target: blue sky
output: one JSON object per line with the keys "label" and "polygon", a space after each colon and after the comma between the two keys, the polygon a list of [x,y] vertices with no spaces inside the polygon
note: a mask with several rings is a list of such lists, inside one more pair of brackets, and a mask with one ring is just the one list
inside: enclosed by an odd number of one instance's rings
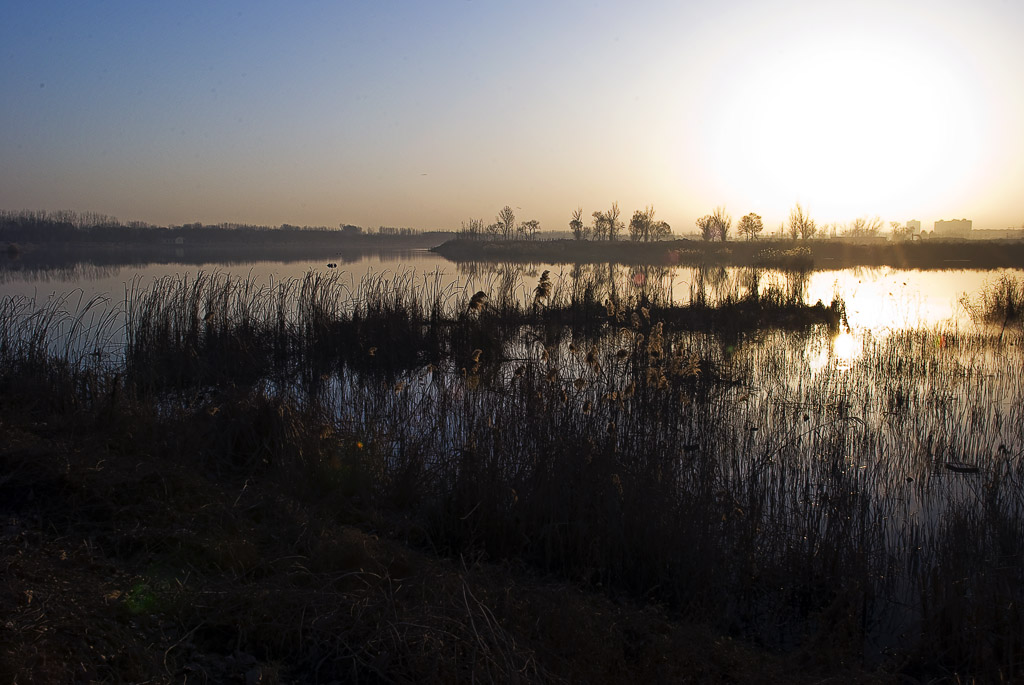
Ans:
{"label": "blue sky", "polygon": [[7,3],[0,13],[0,88],[0,207],[90,210],[158,223],[207,222],[392,225],[450,229],[469,217],[489,219],[506,203],[548,229],[564,228],[576,206],[588,214],[618,201],[625,214],[650,204],[678,231],[690,231],[695,218],[722,204],[736,217],[753,210],[774,227],[798,200],[822,223],[877,215],[894,220],[970,217],[980,229],[1024,224],[1024,88],[1024,5],[1016,2],[718,2],[460,2],[159,3],[97,2]]}

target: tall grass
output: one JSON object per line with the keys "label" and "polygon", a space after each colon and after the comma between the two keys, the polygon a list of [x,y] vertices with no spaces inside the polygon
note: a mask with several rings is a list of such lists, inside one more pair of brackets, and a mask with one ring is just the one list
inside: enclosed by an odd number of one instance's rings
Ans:
{"label": "tall grass", "polygon": [[[17,394],[62,410],[73,410],[85,405],[98,405],[110,397],[117,382],[116,370],[121,366],[118,323],[120,311],[105,298],[99,296],[86,300],[81,290],[52,297],[42,303],[23,297],[8,297],[0,300],[0,365],[4,369],[3,388],[6,393],[17,390]],[[36,387],[43,391],[35,394]]]}
{"label": "tall grass", "polygon": [[1024,328],[1024,280],[1007,275],[1003,275],[994,282],[988,283],[976,296],[964,295],[961,299],[961,304],[976,322],[999,325],[1002,332],[1008,327]]}
{"label": "tall grass", "polygon": [[280,383],[300,375],[309,380],[344,367],[397,373],[464,357],[479,348],[490,366],[515,356],[513,342],[525,332],[552,347],[573,334],[594,339],[627,322],[626,312],[642,310],[679,328],[728,332],[735,337],[767,326],[798,329],[823,323],[836,327],[844,315],[840,303],[808,307],[776,290],[740,297],[737,284],[718,290],[719,306],[702,302],[678,306],[671,302],[670,290],[654,276],[628,292],[616,287],[615,273],[548,280],[541,296],[523,283],[521,270],[508,269],[488,283],[495,289],[476,302],[473,283],[449,283],[437,273],[417,277],[413,272],[372,274],[355,284],[343,273],[308,272],[302,279],[257,286],[253,279],[201,273],[193,277],[166,277],[145,288],[138,279],[126,287],[127,370],[136,388],[144,390],[193,388],[220,383],[252,383],[268,377]]}
{"label": "tall grass", "polygon": [[[193,430],[228,467],[291,474],[319,494],[356,495],[382,509],[404,511],[419,542],[442,551],[518,560],[595,588],[655,601],[718,624],[722,629],[780,649],[824,649],[921,678],[971,674],[982,679],[1021,678],[1024,638],[1024,382],[1004,369],[1021,366],[1021,340],[985,330],[923,329],[864,339],[853,361],[811,364],[806,351],[815,340],[834,335],[842,321],[842,302],[806,307],[782,290],[726,286],[735,296],[678,306],[665,291],[621,290],[612,279],[569,272],[533,289],[508,273],[492,283],[493,291],[443,285],[438,277],[385,273],[354,284],[341,275],[307,274],[303,280],[262,287],[216,275],[167,280],[128,293],[125,380],[135,397],[181,398],[183,435]],[[1,337],[6,350],[18,336],[8,325]]]}

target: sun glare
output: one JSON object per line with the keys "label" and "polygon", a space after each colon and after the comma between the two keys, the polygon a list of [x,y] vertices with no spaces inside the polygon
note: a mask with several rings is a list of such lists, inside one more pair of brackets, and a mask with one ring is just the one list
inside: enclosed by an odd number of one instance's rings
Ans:
{"label": "sun glare", "polygon": [[905,43],[878,45],[811,42],[739,69],[732,76],[733,86],[717,123],[709,125],[717,181],[729,192],[755,202],[790,202],[803,197],[819,214],[845,220],[868,213],[886,213],[890,207],[919,206],[957,190],[976,172],[982,125],[978,102],[964,68],[950,55],[927,54],[921,47]]}
{"label": "sun glare", "polygon": [[852,363],[858,359],[862,352],[862,343],[860,338],[848,332],[841,332],[834,337],[812,343],[807,349],[806,358],[811,370],[815,372],[820,372],[829,368],[834,363],[836,368],[842,370],[849,369]]}
{"label": "sun glare", "polygon": [[833,341],[833,357],[842,365],[846,365],[853,361],[858,357],[860,352],[857,339],[850,332],[842,332],[835,337]]}

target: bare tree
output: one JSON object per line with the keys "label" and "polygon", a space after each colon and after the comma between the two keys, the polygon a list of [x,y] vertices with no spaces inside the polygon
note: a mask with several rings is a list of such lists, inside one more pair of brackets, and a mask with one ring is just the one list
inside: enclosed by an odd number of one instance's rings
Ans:
{"label": "bare tree", "polygon": [[708,241],[712,241],[716,236],[715,230],[716,229],[712,215],[706,215],[699,218],[695,222],[697,227],[701,232],[703,240]]}
{"label": "bare tree", "polygon": [[632,218],[628,226],[630,236],[633,241],[638,241],[645,238],[649,233],[649,221],[646,216],[646,213],[640,210],[635,210]]}
{"label": "bare tree", "polygon": [[737,226],[737,230],[741,236],[746,236],[748,240],[756,240],[757,236],[763,231],[764,227],[762,219],[757,213],[749,213],[741,218]]}
{"label": "bare tree", "polygon": [[623,229],[624,225],[620,219],[620,211],[616,201],[607,212],[602,212],[598,211],[593,213],[595,238],[599,239],[603,237],[609,240],[615,240],[619,232]]}
{"label": "bare tree", "polygon": [[794,240],[799,236],[802,240],[807,240],[815,234],[817,228],[815,223],[804,210],[798,202],[790,213],[789,221],[790,227],[790,235]]}
{"label": "bare tree", "polygon": [[655,220],[655,211],[652,205],[642,210],[636,210],[630,222],[628,227],[631,238],[635,241],[639,240],[650,241],[663,239],[671,234],[671,228],[667,222]]}
{"label": "bare tree", "polygon": [[700,229],[702,236],[705,241],[711,241],[718,239],[726,242],[729,229],[731,228],[732,220],[731,216],[727,214],[724,207],[717,207],[713,213],[700,218],[696,221],[696,225]]}
{"label": "bare tree", "polygon": [[788,232],[791,239],[795,241],[799,238],[800,232],[799,226],[791,221],[788,227]]}
{"label": "bare tree", "polygon": [[506,205],[496,216],[496,220],[497,232],[506,240],[510,239],[514,234],[516,226],[515,221],[515,216],[514,212],[510,206]]}
{"label": "bare tree", "polygon": [[844,235],[855,237],[876,237],[879,233],[883,225],[881,219],[877,216],[872,219],[861,217],[848,224],[844,231]]}
{"label": "bare tree", "polygon": [[523,222],[520,225],[520,231],[526,238],[534,240],[539,232],[540,221],[535,219],[531,219]]}
{"label": "bare tree", "polygon": [[620,213],[617,202],[614,202],[606,214],[608,233],[608,238],[611,242],[616,239],[618,235],[624,227],[623,222],[619,219]]}
{"label": "bare tree", "polygon": [[649,206],[643,210],[636,210],[628,226],[630,236],[632,240],[637,241],[641,240],[645,241],[649,241],[653,238],[656,221],[654,219],[655,211],[653,206]]}
{"label": "bare tree", "polygon": [[726,241],[730,229],[732,225],[732,217],[726,213],[725,208],[720,206],[716,208],[712,216],[714,221],[717,235],[723,243]]}
{"label": "bare tree", "polygon": [[906,240],[913,239],[914,235],[914,228],[910,225],[906,225],[896,221],[891,221],[890,224],[893,239],[898,240]]}
{"label": "bare tree", "polygon": [[592,231],[595,240],[601,240],[606,234],[606,219],[604,213],[600,211],[596,211],[592,213],[593,220]]}
{"label": "bare tree", "polygon": [[580,240],[584,238],[586,233],[585,226],[582,220],[582,208],[579,208],[573,212],[569,225],[575,239]]}
{"label": "bare tree", "polygon": [[461,233],[470,238],[476,239],[482,237],[486,229],[482,219],[470,219],[461,223]]}

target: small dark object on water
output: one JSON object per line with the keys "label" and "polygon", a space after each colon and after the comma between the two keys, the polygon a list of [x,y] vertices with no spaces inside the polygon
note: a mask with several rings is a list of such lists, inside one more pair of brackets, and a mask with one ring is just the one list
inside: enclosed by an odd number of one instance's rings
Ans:
{"label": "small dark object on water", "polygon": [[951,471],[958,473],[978,473],[980,470],[978,466],[960,462],[950,461],[945,463],[946,468]]}

